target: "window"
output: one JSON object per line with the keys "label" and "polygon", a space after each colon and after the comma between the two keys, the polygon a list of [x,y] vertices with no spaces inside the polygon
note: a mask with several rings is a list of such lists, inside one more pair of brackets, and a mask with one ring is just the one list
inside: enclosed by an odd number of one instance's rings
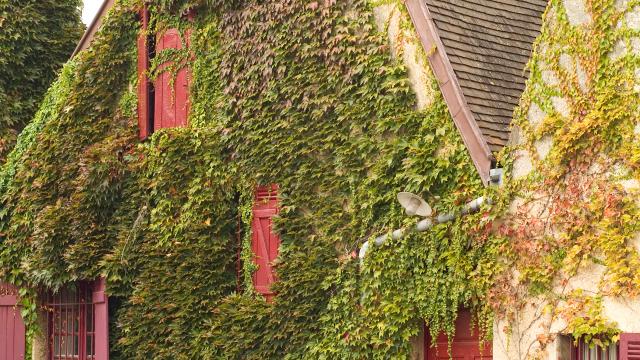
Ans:
{"label": "window", "polygon": [[450,338],[444,333],[433,339],[427,326],[424,330],[424,348],[425,360],[446,360],[450,359],[463,360],[473,359],[474,360],[491,360],[493,357],[493,349],[492,342],[485,342],[481,341],[480,331],[473,323],[473,317],[470,309],[459,309],[455,324],[455,330],[454,337]]}
{"label": "window", "polygon": [[574,348],[572,360],[619,360],[618,351],[618,344],[612,344],[607,347],[603,347],[597,346],[590,347],[582,340],[578,340],[577,345],[574,341]]}
{"label": "window", "polygon": [[619,350],[619,360],[640,360],[640,333],[624,333],[620,335]]}
{"label": "window", "polygon": [[[156,54],[168,49],[181,49],[183,45],[183,40],[178,30],[174,28],[167,30],[161,34],[148,34],[149,24],[149,11],[145,7],[140,14],[142,30],[138,38],[138,111],[139,136],[141,140],[146,139],[153,131],[163,128],[186,126],[189,108],[189,92],[190,74],[187,68],[180,68],[175,75],[169,71],[161,71],[172,65],[169,61],[159,66],[159,74],[153,83],[146,77],[152,61]],[[184,46],[188,46],[189,39],[187,35]],[[186,15],[192,20],[194,14],[190,13]]]}
{"label": "window", "polygon": [[277,193],[278,189],[277,185],[257,187],[255,195],[255,201],[253,209],[252,236],[252,249],[254,256],[254,262],[258,268],[253,277],[253,283],[256,291],[264,296],[268,301],[272,300],[275,294],[271,289],[271,285],[276,281],[273,265],[273,261],[277,258],[280,241],[279,236],[273,232],[273,217],[277,215],[278,209]]}
{"label": "window", "polygon": [[[571,347],[570,360],[640,360],[640,334],[636,333],[622,333],[619,342],[605,347],[596,346],[590,347],[581,339],[577,341],[571,341]],[[568,359],[568,356],[562,356],[562,359]]]}
{"label": "window", "polygon": [[93,282],[80,282],[55,293],[48,293],[45,300],[45,306],[47,310],[48,338],[48,346],[49,360],[99,360],[108,359],[108,316],[107,303],[104,294],[104,279]]}

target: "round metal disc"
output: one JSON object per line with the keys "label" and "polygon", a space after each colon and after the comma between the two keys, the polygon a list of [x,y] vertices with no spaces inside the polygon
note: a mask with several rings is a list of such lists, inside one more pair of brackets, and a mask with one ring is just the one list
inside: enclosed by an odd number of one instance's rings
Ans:
{"label": "round metal disc", "polygon": [[419,196],[408,192],[400,192],[397,196],[398,200],[405,210],[415,207],[415,214],[420,216],[425,217],[431,216],[432,210],[428,203]]}

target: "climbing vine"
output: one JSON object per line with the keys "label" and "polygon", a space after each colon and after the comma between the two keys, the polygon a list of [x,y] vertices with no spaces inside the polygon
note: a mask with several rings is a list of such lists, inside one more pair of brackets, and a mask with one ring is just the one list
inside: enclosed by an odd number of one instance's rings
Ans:
{"label": "climbing vine", "polygon": [[[638,293],[638,256],[628,244],[640,228],[638,210],[628,189],[611,180],[637,179],[638,171],[637,107],[632,103],[634,56],[609,57],[619,40],[635,33],[624,25],[612,32],[609,22],[638,4],[632,0],[619,11],[611,1],[589,1],[592,21],[586,31],[569,24],[559,1],[553,1],[531,64],[531,78],[515,121],[522,134],[520,143],[506,150],[502,160],[514,176],[503,191],[484,190],[430,72],[405,66],[408,60],[426,65],[424,51],[411,52],[407,46],[418,41],[400,2],[334,1],[150,1],[151,32],[160,34],[170,28],[179,28],[184,48],[157,53],[150,75],[189,66],[192,80],[188,127],[156,131],[146,143],[138,142],[136,123],[136,38],[141,30],[137,18],[142,1],[118,0],[90,49],[67,65],[0,173],[2,201],[0,277],[21,287],[29,329],[37,330],[38,290],[57,289],[76,280],[106,276],[109,294],[120,305],[112,311],[112,357],[125,359],[248,358],[301,358],[318,359],[409,358],[411,340],[426,323],[431,334],[452,333],[459,308],[473,308],[477,325],[488,338],[493,328],[493,317],[514,321],[522,299],[538,295],[553,305],[553,319],[565,318],[568,330],[604,344],[616,336],[618,329],[600,314],[604,296]],[[276,299],[269,304],[251,289],[251,208],[256,185],[279,184],[280,211],[274,225],[282,241],[277,266]],[[451,223],[372,248],[362,265],[351,254],[365,241],[416,222],[404,215],[394,196],[401,190],[423,195],[439,214],[458,210],[468,201],[485,194],[493,197],[495,212],[487,209]],[[607,265],[596,295],[560,290],[589,263]],[[587,81],[583,91],[580,72],[564,71],[560,59],[568,47],[574,65],[579,60]],[[519,176],[521,158],[512,156],[529,151],[535,172]],[[382,5],[399,20],[398,31],[390,31],[396,21],[374,21]],[[539,128],[531,125],[528,116],[534,103],[546,114]],[[553,136],[553,145],[546,156],[535,155],[544,136]],[[550,84],[546,67],[555,73],[557,81]],[[504,217],[507,207],[517,210]],[[514,284],[513,268],[520,272]]]}
{"label": "climbing vine", "polygon": [[34,115],[47,89],[55,79],[62,66],[70,57],[84,30],[80,17],[80,2],[76,0],[54,1],[27,1],[1,0],[0,5],[0,158],[3,161],[15,143],[16,137]]}
{"label": "climbing vine", "polygon": [[[514,197],[508,219],[501,231],[512,243],[508,264],[518,272],[508,271],[498,280],[492,294],[494,308],[499,317],[513,324],[526,313],[536,315],[540,319],[533,342],[519,357],[540,357],[553,339],[552,330],[584,338],[590,344],[606,345],[618,337],[618,324],[604,315],[603,299],[635,298],[640,288],[640,257],[634,243],[640,230],[638,196],[638,155],[640,151],[637,127],[640,117],[637,104],[640,60],[635,44],[639,34],[636,17],[640,9],[639,1],[584,0],[585,13],[567,11],[564,1],[551,1],[544,19],[544,25],[529,66],[531,76],[515,117],[514,145],[504,151],[504,162],[511,168],[512,180],[507,186],[507,193]],[[526,304],[533,299],[538,308]],[[507,325],[507,333],[516,329]]]}
{"label": "climbing vine", "polygon": [[[153,32],[177,26],[189,48],[157,55],[156,66],[167,60],[191,67],[193,81],[189,127],[157,131],[147,143],[137,144],[135,122],[135,39],[139,29],[136,19],[139,2],[119,1],[110,14],[90,49],[68,66],[4,169],[2,277],[30,291],[23,298],[34,329],[38,289],[57,289],[72,281],[106,276],[111,296],[121,305],[113,313],[112,356],[123,358],[273,358],[285,356],[314,358],[357,357],[408,357],[410,337],[418,333],[425,319],[434,333],[444,330],[451,334],[459,305],[482,307],[480,297],[489,282],[470,283],[468,271],[480,271],[489,279],[491,255],[466,234],[481,218],[439,227],[432,235],[417,235],[373,251],[362,271],[350,254],[367,239],[408,223],[394,197],[399,190],[413,191],[427,197],[438,212],[451,211],[481,193],[482,187],[440,96],[435,95],[431,104],[418,111],[405,69],[373,22],[371,5],[361,1],[350,3],[316,3],[150,2]],[[277,267],[276,300],[270,305],[251,291],[250,212],[255,185],[279,183],[281,210],[275,226],[283,241]],[[241,292],[237,294],[236,253],[243,253]],[[242,249],[237,249],[238,218],[243,229]],[[437,95],[433,77],[425,84]],[[182,14],[196,13],[192,21]]]}

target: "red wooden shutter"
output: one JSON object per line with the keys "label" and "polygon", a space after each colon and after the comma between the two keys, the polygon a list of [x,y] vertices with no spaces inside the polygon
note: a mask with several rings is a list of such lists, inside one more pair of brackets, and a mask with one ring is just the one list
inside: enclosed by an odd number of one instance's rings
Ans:
{"label": "red wooden shutter", "polygon": [[148,10],[145,6],[140,12],[141,22],[141,31],[138,37],[137,43],[138,59],[137,63],[138,69],[138,114],[139,136],[140,140],[144,140],[150,135],[151,113],[152,111],[150,101],[150,84],[146,73],[149,68],[149,49],[147,41],[147,33],[149,18],[149,14]]}
{"label": "red wooden shutter", "polygon": [[271,289],[271,285],[276,280],[272,262],[277,258],[280,241],[278,235],[273,232],[273,223],[272,218],[278,213],[277,202],[277,185],[264,187],[258,187],[256,191],[255,202],[253,209],[252,238],[252,248],[254,255],[254,261],[258,268],[253,277],[254,286],[257,292],[265,296],[270,302],[275,294]]}
{"label": "red wooden shutter", "polygon": [[109,322],[108,309],[108,299],[105,293],[106,283],[105,278],[98,279],[100,280],[95,281],[92,296],[92,302],[94,307],[94,311],[95,341],[95,356],[94,360],[109,360],[109,331],[108,326]]}
{"label": "red wooden shutter", "polygon": [[[171,64],[167,63],[160,66],[160,73],[155,81],[154,130],[173,127],[184,126],[187,124],[189,87],[189,73],[186,67],[179,70],[176,76],[172,87],[172,78],[174,75],[170,71],[162,72],[163,68]],[[175,29],[169,29],[158,38],[156,48],[156,54],[160,54],[161,51],[167,49],[182,49],[182,43],[179,31]]]}
{"label": "red wooden shutter", "polygon": [[640,360],[640,333],[623,333],[620,337],[620,343],[619,350],[620,348],[620,353],[619,360]]}
{"label": "red wooden shutter", "polygon": [[18,301],[18,290],[10,284],[0,283],[0,360],[25,360],[25,325],[20,314],[20,309],[17,305]]}

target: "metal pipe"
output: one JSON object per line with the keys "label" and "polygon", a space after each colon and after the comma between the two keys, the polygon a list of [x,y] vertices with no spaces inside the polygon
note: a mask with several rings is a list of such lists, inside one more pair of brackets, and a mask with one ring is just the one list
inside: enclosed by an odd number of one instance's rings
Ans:
{"label": "metal pipe", "polygon": [[[392,231],[391,239],[397,240],[402,238],[409,233],[416,231],[419,232],[424,232],[430,229],[435,225],[452,221],[459,217],[479,211],[481,207],[484,203],[491,205],[492,201],[483,197],[480,197],[468,203],[467,203],[459,213],[450,213],[438,215],[435,219],[435,223],[431,218],[426,218],[418,222],[415,227],[409,229],[403,228]],[[368,250],[371,245],[369,241],[365,241],[360,250],[359,255],[361,265]],[[374,245],[379,246],[385,243],[389,237],[388,235],[377,236],[373,241]]]}

